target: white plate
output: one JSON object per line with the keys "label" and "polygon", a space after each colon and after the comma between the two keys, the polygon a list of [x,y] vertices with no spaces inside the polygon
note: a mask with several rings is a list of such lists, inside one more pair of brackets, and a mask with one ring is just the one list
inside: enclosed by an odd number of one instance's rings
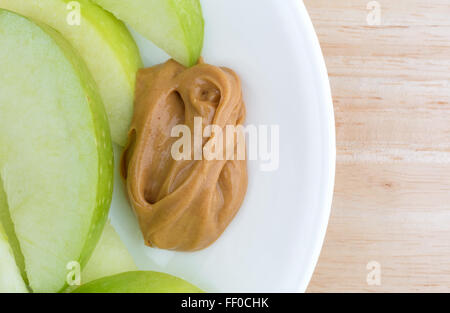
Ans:
{"label": "white plate", "polygon": [[[149,248],[144,245],[136,220],[126,199],[122,182],[116,176],[116,185],[111,214],[113,224],[130,250],[139,268],[165,272],[179,276],[210,292],[281,292],[304,291],[308,285],[320,252],[326,230],[330,210],[334,180],[335,160],[334,117],[327,73],[317,38],[306,10],[300,0],[202,0],[206,26],[204,54],[206,62],[232,68],[241,76],[248,113],[247,123],[258,125],[280,125],[280,161],[278,171],[260,172],[260,162],[254,161],[249,162],[249,186],[245,202],[237,216],[219,240],[206,250],[193,253],[172,252]],[[146,66],[164,62],[169,57],[134,32]],[[116,161],[120,152],[116,148]]]}

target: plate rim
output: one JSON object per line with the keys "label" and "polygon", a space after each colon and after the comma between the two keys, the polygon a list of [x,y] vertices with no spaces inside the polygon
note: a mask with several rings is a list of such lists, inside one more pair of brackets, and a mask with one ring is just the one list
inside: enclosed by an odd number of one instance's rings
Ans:
{"label": "plate rim", "polygon": [[316,238],[309,264],[303,272],[298,280],[298,287],[297,291],[302,293],[306,291],[317,265],[321,253],[325,238],[331,213],[332,202],[334,193],[336,165],[336,140],[335,117],[331,89],[328,72],[323,54],[318,37],[309,14],[302,0],[290,0],[291,5],[295,11],[297,23],[299,30],[307,36],[306,41],[310,44],[304,47],[312,58],[311,62],[318,71],[314,71],[316,84],[320,97],[321,108],[320,106],[321,119],[325,122],[320,126],[324,131],[324,133],[328,140],[322,141],[322,149],[327,152],[324,156],[326,160],[327,173],[324,185],[321,190],[322,205],[319,207],[320,211],[318,214],[320,222],[320,228],[316,229],[315,238]]}

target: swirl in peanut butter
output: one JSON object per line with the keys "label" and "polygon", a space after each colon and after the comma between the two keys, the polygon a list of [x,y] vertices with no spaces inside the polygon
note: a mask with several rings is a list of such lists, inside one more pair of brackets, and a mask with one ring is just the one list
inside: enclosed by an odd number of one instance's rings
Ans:
{"label": "swirl in peanut butter", "polygon": [[[126,183],[128,195],[147,245],[164,249],[183,251],[193,251],[202,249],[210,245],[221,235],[237,213],[244,199],[247,188],[247,167],[246,160],[237,158],[238,149],[236,142],[231,148],[232,157],[211,160],[194,158],[175,160],[171,153],[172,146],[178,139],[171,136],[172,129],[179,124],[186,125],[194,133],[194,118],[202,117],[202,127],[213,124],[221,128],[225,134],[226,125],[243,125],[245,117],[245,108],[242,97],[241,84],[237,75],[232,70],[201,63],[191,68],[186,68],[171,59],[164,64],[139,71],[137,80],[134,118],[130,128],[128,144],[122,155],[121,174]],[[201,144],[203,149],[214,136],[203,138]]]}

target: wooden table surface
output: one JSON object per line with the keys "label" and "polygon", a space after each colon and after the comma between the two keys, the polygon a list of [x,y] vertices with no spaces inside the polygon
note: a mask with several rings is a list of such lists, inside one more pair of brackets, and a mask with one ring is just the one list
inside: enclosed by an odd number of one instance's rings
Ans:
{"label": "wooden table surface", "polygon": [[[450,0],[304,0],[319,37],[329,72],[336,116],[337,138],[337,169],[334,201],[325,243],[314,275],[309,287],[309,292],[450,292]],[[379,273],[380,282],[373,278]],[[376,266],[367,268],[369,262]]]}

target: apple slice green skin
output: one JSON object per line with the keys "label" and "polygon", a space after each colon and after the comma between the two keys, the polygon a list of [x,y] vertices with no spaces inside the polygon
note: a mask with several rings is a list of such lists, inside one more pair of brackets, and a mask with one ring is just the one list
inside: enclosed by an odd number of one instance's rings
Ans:
{"label": "apple slice green skin", "polygon": [[21,276],[19,268],[17,267],[13,253],[8,242],[8,239],[4,230],[0,222],[0,293],[27,293],[28,291],[24,282]]}
{"label": "apple slice green skin", "polygon": [[46,24],[60,32],[79,53],[87,65],[98,87],[104,103],[110,123],[111,133],[113,141],[122,146],[126,143],[129,124],[132,118],[135,80],[137,70],[143,66],[139,51],[134,40],[125,25],[111,14],[88,0],[79,0],[74,2],[80,4],[80,10],[81,16],[80,25],[71,25],[71,14],[76,14],[76,7],[69,6],[70,0],[0,0],[0,7],[31,18],[36,21]]}
{"label": "apple slice green skin", "polygon": [[125,1],[109,0],[92,0],[115,15],[115,16],[124,21],[145,37],[152,41],[176,60],[186,66],[191,66],[196,64],[202,52],[204,35],[204,22],[201,5],[199,0],[129,0]]}
{"label": "apple slice green skin", "polygon": [[72,292],[77,293],[202,293],[203,291],[191,284],[179,278],[163,273],[148,271],[135,271],[115,275],[99,279],[83,285]]}
{"label": "apple slice green skin", "polygon": [[14,255],[23,254],[26,273],[31,289],[36,292],[56,292],[64,288],[67,272],[66,265],[72,261],[77,261],[84,267],[97,243],[106,221],[112,195],[113,181],[113,154],[107,117],[95,83],[84,63],[67,41],[53,29],[13,13],[0,9],[0,46],[6,48],[0,50],[0,67],[2,71],[0,78],[0,175],[6,199],[0,209],[9,211],[9,230],[13,229],[20,250]]}

